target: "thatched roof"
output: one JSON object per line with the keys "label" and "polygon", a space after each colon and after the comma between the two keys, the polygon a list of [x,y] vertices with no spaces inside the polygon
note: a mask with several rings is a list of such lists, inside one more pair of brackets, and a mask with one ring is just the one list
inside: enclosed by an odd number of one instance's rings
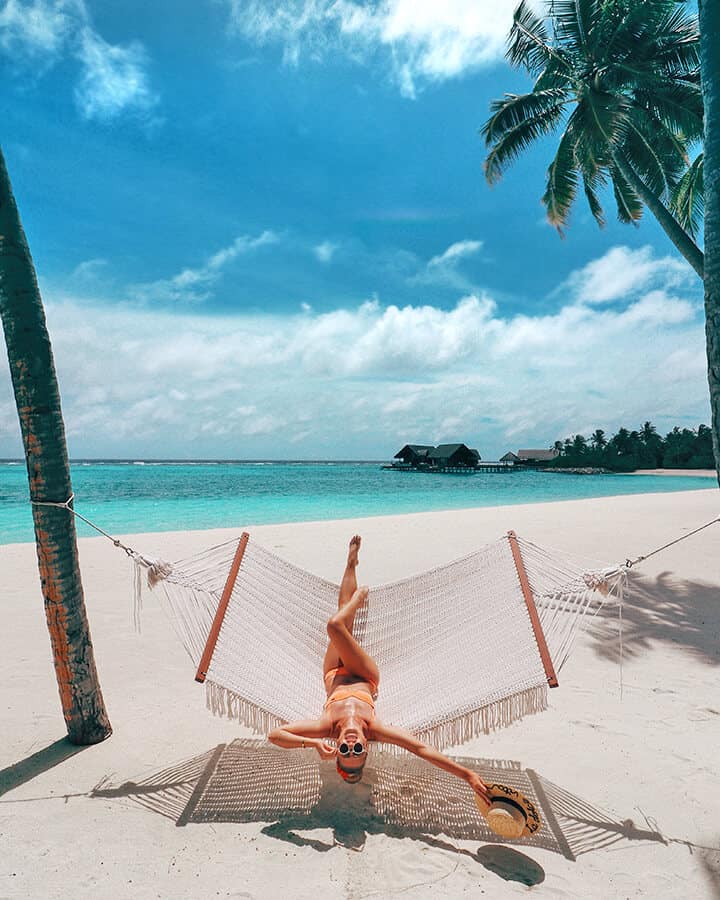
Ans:
{"label": "thatched roof", "polygon": [[542,461],[547,461],[555,459],[558,455],[558,451],[554,449],[519,449],[517,455],[520,460],[533,461],[533,460]]}
{"label": "thatched roof", "polygon": [[433,450],[434,449],[432,445],[424,445],[406,444],[395,454],[394,458],[397,459],[409,454],[420,457],[427,457],[428,451]]}
{"label": "thatched roof", "polygon": [[463,443],[453,443],[451,444],[442,444],[432,449],[428,454],[428,458],[432,459],[441,460],[450,459],[458,450],[463,449],[467,452],[469,452],[469,448]]}

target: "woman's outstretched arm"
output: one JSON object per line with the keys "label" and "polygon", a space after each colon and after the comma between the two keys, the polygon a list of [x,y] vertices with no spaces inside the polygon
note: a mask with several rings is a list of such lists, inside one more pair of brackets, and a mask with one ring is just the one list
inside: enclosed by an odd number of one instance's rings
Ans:
{"label": "woman's outstretched arm", "polygon": [[323,739],[329,737],[331,733],[331,723],[325,719],[305,720],[285,724],[269,732],[268,740],[272,743],[285,749],[314,748],[322,758],[333,758],[336,754],[336,748]]}
{"label": "woman's outstretched arm", "polygon": [[395,744],[403,748],[434,765],[467,782],[475,793],[489,806],[490,800],[485,784],[476,773],[449,758],[421,741],[413,734],[402,729],[380,723],[376,721],[372,725],[373,737],[377,741]]}

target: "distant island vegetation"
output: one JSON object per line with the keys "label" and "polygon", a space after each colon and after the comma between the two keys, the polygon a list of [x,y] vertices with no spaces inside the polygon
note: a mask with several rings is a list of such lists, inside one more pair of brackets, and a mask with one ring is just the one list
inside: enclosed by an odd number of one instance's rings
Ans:
{"label": "distant island vegetation", "polygon": [[600,468],[612,471],[627,472],[639,469],[667,468],[690,469],[714,469],[714,463],[711,428],[701,423],[696,429],[675,427],[663,438],[652,423],[646,421],[640,429],[632,430],[622,427],[609,439],[603,429],[596,429],[589,438],[579,434],[555,442],[553,449],[558,452],[554,459],[546,464],[548,468]]}

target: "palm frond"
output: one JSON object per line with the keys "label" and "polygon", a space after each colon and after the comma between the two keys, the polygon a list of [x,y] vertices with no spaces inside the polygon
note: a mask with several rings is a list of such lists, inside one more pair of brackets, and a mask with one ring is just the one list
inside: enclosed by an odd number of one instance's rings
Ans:
{"label": "palm frond", "polygon": [[506,132],[518,125],[564,104],[568,99],[566,91],[558,89],[550,89],[543,91],[535,91],[522,95],[506,94],[502,99],[491,102],[491,116],[483,126],[481,132],[487,145],[497,140]]}
{"label": "palm frond", "polygon": [[703,140],[704,120],[704,109],[701,88],[689,84],[673,83],[662,79],[654,84],[634,91],[633,95],[637,106],[648,111],[654,119],[661,121],[666,128],[675,133],[681,133],[686,141]]}
{"label": "palm frond", "polygon": [[541,91],[551,89],[557,89],[568,90],[572,88],[573,84],[573,74],[571,64],[562,51],[558,51],[557,58],[553,57],[545,66],[537,77],[533,87],[533,91]]}
{"label": "palm frond", "polygon": [[625,58],[637,42],[641,27],[637,16],[633,15],[635,9],[628,10],[618,3],[604,3],[601,7],[596,27],[597,35],[596,46],[598,50],[598,62],[608,62]]}
{"label": "palm frond", "polygon": [[595,185],[583,174],[583,185],[586,197],[592,214],[600,228],[604,227],[606,223],[605,215],[597,194]]}
{"label": "palm frond", "polygon": [[569,122],[561,138],[556,154],[547,171],[546,189],[542,201],[546,209],[548,221],[558,230],[559,234],[563,236],[562,228],[566,223],[577,192],[578,176],[574,150],[574,142],[575,138],[571,121]]}
{"label": "palm frond", "polygon": [[701,40],[697,16],[687,14],[683,4],[675,4],[675,8],[669,11],[667,15],[657,24],[657,33],[655,57],[659,65],[669,70],[688,71],[698,68],[700,64],[700,52]]}
{"label": "palm frond", "polygon": [[[681,12],[681,20],[684,16],[680,8],[681,0],[643,0],[639,3],[635,0],[620,3],[615,0],[610,0],[611,4],[621,9],[629,27],[636,31],[639,37],[658,37],[668,32],[673,27],[672,18],[677,12]],[[678,20],[678,25],[682,24]]]}
{"label": "palm frond", "polygon": [[617,167],[613,166],[610,171],[617,208],[618,220],[625,224],[633,224],[641,219],[643,211],[643,204],[637,193],[633,190]]}
{"label": "palm frond", "polygon": [[596,28],[598,21],[601,4],[596,0],[553,0],[551,7],[551,13],[557,38],[560,44],[574,53],[582,53],[587,56],[591,56],[595,47]]}
{"label": "palm frond", "polygon": [[704,214],[704,154],[700,153],[687,170],[676,186],[670,201],[670,209],[679,223],[692,237],[696,237],[700,229]]}
{"label": "palm frond", "polygon": [[505,168],[536,140],[540,137],[552,131],[561,120],[563,112],[562,106],[556,106],[537,115],[521,122],[504,132],[491,149],[484,163],[484,169],[486,178],[490,184],[496,183],[502,175]]}
{"label": "palm frond", "polygon": [[551,44],[549,35],[543,19],[536,15],[527,1],[523,0],[514,11],[513,24],[508,36],[508,44],[506,52],[506,58],[511,65],[518,68],[525,68],[531,75],[536,76],[553,59],[557,62],[561,59]]}
{"label": "palm frond", "polygon": [[624,152],[633,168],[643,179],[650,191],[660,198],[669,198],[679,175],[686,163],[686,147],[681,138],[666,129],[662,123],[647,116],[641,111],[633,110],[628,113],[626,136],[622,146]]}
{"label": "palm frond", "polygon": [[701,86],[701,71],[699,67],[698,68],[682,73],[675,74],[674,79],[679,83],[686,83]]}
{"label": "palm frond", "polygon": [[578,140],[582,147],[582,154],[586,161],[586,167],[600,167],[608,162],[611,156],[611,148],[623,142],[628,100],[621,94],[615,95],[586,86],[583,90],[573,115],[577,118]]}
{"label": "palm frond", "polygon": [[615,2],[604,3],[605,16],[601,16],[601,30],[606,31],[601,44],[603,60],[610,65],[625,63],[627,67],[641,73],[655,72],[672,78],[699,68],[699,37],[696,17],[686,15],[674,0],[644,0],[640,3],[623,4]]}
{"label": "palm frond", "polygon": [[622,90],[633,98],[635,105],[652,110],[653,114],[664,121],[669,128],[683,132],[689,139],[697,139],[701,136],[703,128],[704,108],[702,93],[699,80],[694,80],[694,73],[688,73],[683,76],[670,76],[660,71],[640,72],[625,64],[621,63],[608,71],[605,81],[608,90],[617,89]]}

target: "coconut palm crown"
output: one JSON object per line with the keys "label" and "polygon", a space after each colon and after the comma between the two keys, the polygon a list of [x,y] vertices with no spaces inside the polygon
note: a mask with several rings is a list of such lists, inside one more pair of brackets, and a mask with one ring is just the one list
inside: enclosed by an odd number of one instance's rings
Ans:
{"label": "coconut palm crown", "polygon": [[[508,166],[535,141],[560,131],[556,153],[547,171],[546,189],[542,199],[550,223],[562,233],[579,190],[583,191],[595,220],[603,227],[606,217],[599,198],[603,188],[611,183],[620,222],[633,223],[641,218],[644,205],[650,209],[680,252],[702,278],[704,254],[669,209],[689,165],[688,149],[703,138],[703,105],[699,79],[699,36],[696,18],[686,12],[685,5],[672,0],[550,0],[546,16],[538,16],[525,0],[515,10],[506,56],[512,66],[525,69],[535,81],[531,91],[522,95],[508,94],[491,104],[491,115],[481,131],[489,148],[484,175],[491,184],[498,181]],[[692,206],[694,194],[683,199]]]}

